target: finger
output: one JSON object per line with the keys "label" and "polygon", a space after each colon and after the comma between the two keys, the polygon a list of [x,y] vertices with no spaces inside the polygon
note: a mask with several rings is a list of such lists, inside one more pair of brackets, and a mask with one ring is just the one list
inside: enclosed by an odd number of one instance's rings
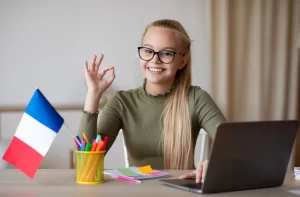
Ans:
{"label": "finger", "polygon": [[191,172],[190,173],[179,176],[179,179],[194,178],[196,174],[195,175],[195,171]]}
{"label": "finger", "polygon": [[203,166],[202,177],[201,181],[203,184],[206,175],[208,164],[208,160],[205,160]]}
{"label": "finger", "polygon": [[202,162],[198,164],[196,171],[196,183],[199,183],[202,175],[203,167],[203,162]]}
{"label": "finger", "polygon": [[185,179],[189,176],[186,174],[184,175],[182,175],[177,178],[181,179]]}
{"label": "finger", "polygon": [[91,67],[90,71],[95,71],[95,62],[97,57],[95,54],[92,59],[91,66]]}
{"label": "finger", "polygon": [[108,67],[106,67],[102,69],[100,73],[98,73],[98,79],[102,79],[108,70],[112,69],[114,67],[110,66]]}
{"label": "finger", "polygon": [[100,65],[104,57],[103,53],[102,55],[101,53],[95,67],[95,71],[98,72]]}
{"label": "finger", "polygon": [[110,66],[108,67],[106,67],[101,70],[99,74],[98,72],[98,77],[103,78],[103,77],[106,73],[106,72],[114,67]]}
{"label": "finger", "polygon": [[88,73],[89,72],[88,63],[86,60],[84,63],[85,66],[84,67],[85,73]]}
{"label": "finger", "polygon": [[111,74],[109,78],[107,80],[108,83],[111,84],[115,78],[115,71],[113,67],[111,70]]}

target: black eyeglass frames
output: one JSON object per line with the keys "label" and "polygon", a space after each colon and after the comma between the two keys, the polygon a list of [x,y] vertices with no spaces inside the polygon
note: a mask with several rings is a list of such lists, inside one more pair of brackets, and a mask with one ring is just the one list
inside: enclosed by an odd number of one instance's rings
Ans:
{"label": "black eyeglass frames", "polygon": [[150,48],[146,47],[138,47],[138,49],[139,57],[143,60],[148,61],[152,60],[155,55],[158,55],[158,59],[163,63],[167,64],[171,63],[174,59],[177,53],[183,55],[185,54],[179,52],[168,50],[163,50],[156,52]]}

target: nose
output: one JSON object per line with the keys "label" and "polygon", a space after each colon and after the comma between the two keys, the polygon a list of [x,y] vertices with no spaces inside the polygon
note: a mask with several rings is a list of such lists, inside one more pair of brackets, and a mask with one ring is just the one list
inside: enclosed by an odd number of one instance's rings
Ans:
{"label": "nose", "polygon": [[155,54],[151,61],[153,63],[159,64],[162,63],[159,59],[158,54]]}

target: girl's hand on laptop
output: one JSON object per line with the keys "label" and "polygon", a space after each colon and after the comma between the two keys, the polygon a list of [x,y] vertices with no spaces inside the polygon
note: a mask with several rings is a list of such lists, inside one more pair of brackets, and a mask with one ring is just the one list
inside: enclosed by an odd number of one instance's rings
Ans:
{"label": "girl's hand on laptop", "polygon": [[198,163],[196,170],[193,171],[187,174],[183,175],[179,177],[180,179],[195,178],[196,178],[196,183],[199,183],[201,181],[203,184],[205,177],[206,173],[208,164],[208,160],[204,160],[206,161],[202,161]]}

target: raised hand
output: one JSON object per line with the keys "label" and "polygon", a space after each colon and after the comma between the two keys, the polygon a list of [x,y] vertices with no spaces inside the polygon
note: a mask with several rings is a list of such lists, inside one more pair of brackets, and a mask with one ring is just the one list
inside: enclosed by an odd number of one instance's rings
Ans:
{"label": "raised hand", "polygon": [[[99,74],[99,68],[104,56],[105,55],[101,54],[98,60],[96,55],[95,54],[89,66],[87,61],[85,61],[85,77],[88,89],[88,93],[90,93],[98,95],[102,95],[112,83],[115,77],[114,66],[104,67]],[[109,78],[107,79],[103,79],[104,75],[111,70],[111,74]]]}
{"label": "raised hand", "polygon": [[[86,101],[85,105],[84,110],[88,111],[92,113],[97,111],[98,109],[99,102],[102,95],[110,86],[115,78],[115,76],[114,67],[112,66],[104,67],[99,73],[99,68],[104,56],[102,53],[97,60],[97,56],[95,55],[94,55],[90,64],[90,66],[86,60],[85,63],[85,77],[88,90],[87,96],[86,97]],[[105,74],[109,71],[111,71],[111,72],[110,76],[106,79],[104,79]]]}

